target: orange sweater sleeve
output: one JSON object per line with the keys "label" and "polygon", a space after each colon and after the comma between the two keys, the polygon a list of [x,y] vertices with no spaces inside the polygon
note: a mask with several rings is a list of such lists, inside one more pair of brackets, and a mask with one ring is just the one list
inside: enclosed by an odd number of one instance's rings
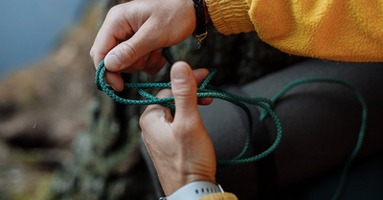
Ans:
{"label": "orange sweater sleeve", "polygon": [[226,193],[217,193],[211,194],[204,196],[198,200],[238,200],[236,196],[234,194],[225,192]]}
{"label": "orange sweater sleeve", "polygon": [[243,32],[256,31],[262,40],[279,49],[287,53],[297,55],[331,60],[363,62],[379,62],[383,61],[383,0],[330,0],[326,1],[310,0],[206,0],[206,2],[211,20],[218,31],[224,34],[233,34]]}

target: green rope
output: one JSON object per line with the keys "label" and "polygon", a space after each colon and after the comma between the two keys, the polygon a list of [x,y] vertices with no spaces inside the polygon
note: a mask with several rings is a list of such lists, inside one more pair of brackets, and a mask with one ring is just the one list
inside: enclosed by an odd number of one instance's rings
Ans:
{"label": "green rope", "polygon": [[[361,126],[359,132],[356,144],[343,169],[338,186],[333,199],[339,199],[351,164],[361,149],[365,134],[367,123],[367,104],[362,95],[357,89],[350,84],[342,80],[327,78],[304,78],[293,81],[288,84],[273,97],[270,99],[258,97],[259,98],[246,98],[223,91],[221,91],[209,84],[209,83],[217,71],[211,69],[209,74],[198,88],[197,93],[197,98],[218,98],[232,103],[238,106],[246,113],[248,120],[249,131],[243,148],[239,154],[233,158],[228,160],[217,160],[218,164],[227,165],[243,164],[257,161],[265,157],[270,154],[276,149],[280,142],[282,137],[282,126],[278,117],[273,109],[274,105],[286,92],[299,85],[316,82],[323,83],[332,83],[341,85],[353,91],[360,103],[362,108]],[[145,99],[129,99],[118,96],[109,85],[105,83],[104,77],[107,70],[102,59],[96,71],[95,78],[96,85],[98,89],[103,91],[115,101],[119,103],[133,105],[143,105],[160,104],[169,108],[174,114],[175,108],[174,101],[174,97],[159,98],[145,91],[145,89],[158,88],[160,89],[171,88],[171,83],[156,82],[150,83],[125,83],[124,89],[132,88],[137,89],[138,93]],[[276,137],[272,145],[262,152],[253,156],[245,157],[245,155],[249,149],[251,142],[251,134],[253,129],[252,116],[246,104],[251,104],[262,108],[262,112],[260,116],[260,120],[263,120],[266,116],[270,116],[276,128]]]}
{"label": "green rope", "polygon": [[[280,143],[282,135],[282,129],[280,121],[275,112],[271,109],[273,102],[265,98],[246,98],[222,91],[220,91],[209,84],[211,80],[216,73],[217,72],[211,69],[209,74],[198,88],[197,93],[197,98],[218,98],[232,103],[238,106],[246,113],[248,120],[249,132],[247,135],[244,146],[240,153],[232,159],[228,160],[218,160],[217,162],[222,165],[227,164],[242,164],[256,161],[272,153]],[[174,102],[174,97],[159,98],[145,91],[145,89],[157,88],[161,89],[172,88],[170,83],[157,82],[151,83],[125,83],[124,89],[132,88],[137,89],[138,93],[145,99],[128,99],[118,96],[109,85],[106,84],[104,78],[106,72],[106,68],[103,61],[101,61],[96,72],[95,77],[97,88],[103,91],[115,101],[122,104],[135,105],[143,105],[160,104],[169,108],[174,112],[176,106],[171,102]],[[248,157],[243,157],[249,149],[251,143],[250,138],[253,127],[253,120],[250,111],[245,103],[256,105],[264,110],[269,114],[275,125],[277,130],[276,137],[272,145],[262,152],[256,155]]]}
{"label": "green rope", "polygon": [[[343,168],[340,178],[338,186],[336,190],[335,194],[332,199],[334,200],[339,199],[343,190],[344,185],[346,181],[348,171],[353,161],[359,153],[363,143],[365,135],[367,124],[367,118],[368,108],[367,103],[364,98],[362,94],[353,86],[345,81],[331,78],[303,78],[291,82],[288,84],[274,96],[271,99],[274,103],[278,101],[286,92],[299,85],[311,83],[332,83],[340,85],[345,87],[349,89],[354,93],[358,100],[362,108],[361,126],[360,127],[356,143],[354,147]],[[260,116],[260,120],[262,120],[268,115],[267,111],[263,111]]]}

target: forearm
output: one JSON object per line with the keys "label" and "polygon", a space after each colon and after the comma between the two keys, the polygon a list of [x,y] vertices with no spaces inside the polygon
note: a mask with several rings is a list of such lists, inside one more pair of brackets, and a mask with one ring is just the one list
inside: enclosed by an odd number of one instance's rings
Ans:
{"label": "forearm", "polygon": [[300,1],[296,3],[286,0],[277,0],[273,1],[265,0],[206,0],[206,4],[212,21],[217,30],[224,34],[232,34],[243,32],[256,31],[262,40],[277,48],[290,54],[333,60],[350,61],[383,61],[383,19],[381,11],[383,6],[378,0],[365,2],[357,0],[347,1],[333,1],[329,2],[307,1]]}

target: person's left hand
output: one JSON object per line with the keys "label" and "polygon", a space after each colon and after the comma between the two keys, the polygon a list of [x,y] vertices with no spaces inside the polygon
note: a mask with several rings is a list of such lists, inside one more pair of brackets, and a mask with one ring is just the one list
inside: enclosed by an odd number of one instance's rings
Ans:
{"label": "person's left hand", "polygon": [[152,74],[157,73],[165,64],[165,59],[161,53],[163,48],[175,45],[183,41],[192,34],[196,26],[196,19],[195,12],[192,0],[134,0],[114,6],[108,13],[96,37],[90,52],[93,61],[96,68],[102,59],[104,59],[104,64],[108,70],[105,75],[106,81],[111,86],[117,91],[122,91],[123,87],[123,81],[120,73],[130,73],[142,71]]}
{"label": "person's left hand", "polygon": [[[216,158],[214,149],[211,141],[204,127],[197,108],[197,82],[201,82],[208,73],[207,69],[196,70],[192,71],[190,67],[185,62],[176,62],[171,69],[171,80],[172,88],[160,91],[157,97],[162,98],[174,95],[176,109],[174,118],[168,108],[160,105],[149,105],[140,118],[140,124],[142,131],[142,138],[157,171],[163,190],[167,196],[171,194],[182,186],[195,181],[209,181],[215,183],[216,167]],[[201,99],[203,105],[210,103],[211,99]]]}

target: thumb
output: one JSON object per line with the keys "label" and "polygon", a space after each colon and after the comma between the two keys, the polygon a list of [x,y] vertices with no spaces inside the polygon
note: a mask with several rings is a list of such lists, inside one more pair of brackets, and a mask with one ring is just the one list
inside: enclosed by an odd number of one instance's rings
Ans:
{"label": "thumb", "polygon": [[[161,44],[149,33],[154,32],[149,29],[152,28],[145,23],[136,33],[132,35],[132,37],[125,41],[120,43],[109,52],[105,57],[105,64],[109,71],[116,72],[126,70],[129,66],[133,65],[136,61],[148,53],[156,49],[162,48]],[[138,71],[142,69],[130,69],[130,71]]]}
{"label": "thumb", "polygon": [[171,82],[172,88],[171,88],[175,101],[176,111],[175,115],[175,119],[183,119],[186,117],[192,117],[198,114],[197,105],[197,84],[194,76],[192,70],[188,64],[184,62],[177,62],[172,66],[171,73]]}

